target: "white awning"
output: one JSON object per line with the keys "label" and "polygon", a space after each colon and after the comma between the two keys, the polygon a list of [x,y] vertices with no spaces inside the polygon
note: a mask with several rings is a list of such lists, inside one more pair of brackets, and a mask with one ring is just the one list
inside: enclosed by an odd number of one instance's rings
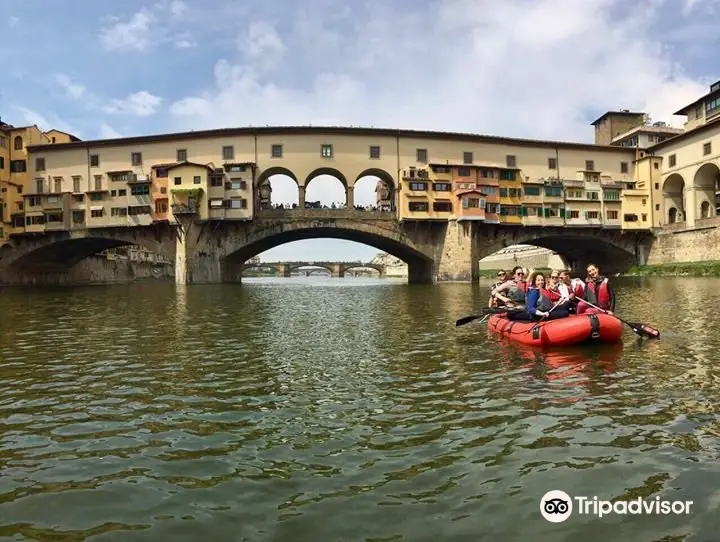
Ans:
{"label": "white awning", "polygon": [[92,211],[96,211],[103,210],[104,208],[104,206],[91,206],[90,209]]}

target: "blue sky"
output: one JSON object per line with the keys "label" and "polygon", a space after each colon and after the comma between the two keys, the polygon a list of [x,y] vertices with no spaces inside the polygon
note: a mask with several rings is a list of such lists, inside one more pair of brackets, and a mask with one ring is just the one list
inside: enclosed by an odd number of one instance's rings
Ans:
{"label": "blue sky", "polygon": [[[590,141],[593,133],[588,123],[608,109],[624,108],[648,111],[654,119],[681,125],[683,119],[670,117],[673,111],[705,93],[709,84],[720,78],[716,52],[720,47],[720,0],[709,0],[360,0],[349,2],[322,0],[229,1],[225,0],[21,0],[0,0],[0,22],[6,46],[0,49],[0,116],[11,124],[35,123],[68,131],[86,139],[241,125],[333,124],[454,130],[514,136]],[[378,251],[343,241],[315,240],[285,245],[263,255],[264,259],[366,259]],[[344,198],[334,178],[315,180],[308,189],[308,200],[339,201]],[[291,201],[296,195],[279,179],[272,195]],[[369,181],[355,193],[360,202],[371,202],[373,183]]]}

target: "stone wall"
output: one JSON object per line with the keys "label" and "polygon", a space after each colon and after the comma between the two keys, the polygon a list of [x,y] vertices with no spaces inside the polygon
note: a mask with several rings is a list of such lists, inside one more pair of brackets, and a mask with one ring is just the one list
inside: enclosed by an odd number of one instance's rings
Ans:
{"label": "stone wall", "polygon": [[164,264],[144,262],[134,262],[127,260],[110,260],[105,257],[97,256],[92,256],[83,260],[66,272],[29,274],[5,274],[0,277],[0,285],[13,285],[52,284],[63,285],[107,283],[123,283],[138,280],[150,280],[154,279],[167,280],[171,278],[173,274],[172,264]]}
{"label": "stone wall", "polygon": [[674,231],[659,233],[653,243],[648,255],[647,265],[657,265],[671,263],[696,262],[705,261],[720,260],[720,228],[716,226],[705,226],[688,230]]}
{"label": "stone wall", "polygon": [[481,270],[511,269],[515,266],[522,266],[529,269],[536,268],[540,268],[561,269],[567,266],[562,257],[550,250],[536,247],[513,247],[509,247],[500,252],[484,258],[480,261],[479,265]]}
{"label": "stone wall", "polygon": [[477,236],[473,235],[473,222],[459,222],[451,220],[447,224],[447,228],[444,242],[437,267],[437,279],[441,281],[479,281],[479,261],[477,245]]}

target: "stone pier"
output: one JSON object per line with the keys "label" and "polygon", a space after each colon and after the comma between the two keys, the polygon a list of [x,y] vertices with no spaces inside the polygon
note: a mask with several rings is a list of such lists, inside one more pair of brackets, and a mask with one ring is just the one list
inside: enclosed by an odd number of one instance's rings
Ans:
{"label": "stone pier", "polygon": [[473,222],[467,221],[460,222],[452,220],[448,221],[441,253],[436,261],[437,265],[436,278],[440,281],[478,281],[480,276],[479,262],[478,239],[474,231],[477,226]]}

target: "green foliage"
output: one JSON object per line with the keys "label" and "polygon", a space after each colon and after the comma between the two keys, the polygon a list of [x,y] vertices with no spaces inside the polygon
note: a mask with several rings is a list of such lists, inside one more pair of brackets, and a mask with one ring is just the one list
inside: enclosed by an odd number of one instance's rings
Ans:
{"label": "green foliage", "polygon": [[712,277],[720,277],[720,261],[706,261],[704,262],[690,262],[641,266],[637,266],[630,269],[625,275],[630,276],[680,276],[701,277],[705,276]]}

